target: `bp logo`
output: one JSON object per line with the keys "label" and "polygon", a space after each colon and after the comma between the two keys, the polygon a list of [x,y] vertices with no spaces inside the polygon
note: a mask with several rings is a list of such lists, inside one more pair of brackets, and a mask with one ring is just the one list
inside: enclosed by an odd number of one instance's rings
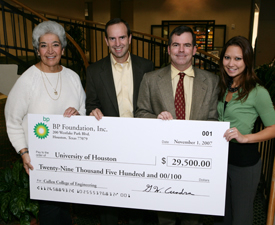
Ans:
{"label": "bp logo", "polygon": [[48,126],[43,123],[39,123],[35,125],[34,130],[34,134],[35,134],[37,138],[44,139],[48,136],[49,132],[49,130]]}

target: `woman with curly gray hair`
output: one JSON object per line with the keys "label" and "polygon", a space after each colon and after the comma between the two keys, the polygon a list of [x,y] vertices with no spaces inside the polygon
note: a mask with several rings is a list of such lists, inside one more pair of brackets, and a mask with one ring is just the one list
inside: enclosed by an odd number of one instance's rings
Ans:
{"label": "woman with curly gray hair", "polygon": [[[60,114],[66,117],[70,117],[74,115],[85,115],[85,94],[78,75],[71,70],[60,65],[61,57],[67,44],[64,28],[59,24],[53,21],[44,21],[34,28],[33,33],[33,46],[37,54],[41,60],[24,72],[17,81],[9,94],[5,108],[5,112],[7,131],[10,140],[15,149],[21,156],[23,161],[23,166],[29,175],[29,169],[33,170],[29,153],[28,146],[27,113],[38,114]],[[40,225],[58,225],[62,224],[67,225],[72,224],[67,204],[45,201],[40,201],[40,208],[39,215]]]}

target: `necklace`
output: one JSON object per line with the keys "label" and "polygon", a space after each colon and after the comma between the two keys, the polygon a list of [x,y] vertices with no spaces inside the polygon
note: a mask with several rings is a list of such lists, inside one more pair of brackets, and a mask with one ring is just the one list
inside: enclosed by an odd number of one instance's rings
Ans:
{"label": "necklace", "polygon": [[[43,82],[46,90],[50,98],[54,100],[58,100],[61,94],[62,82],[61,78],[61,74],[62,73],[58,72],[58,77],[56,87],[54,88],[51,83],[46,74],[46,72],[45,74],[42,70],[41,63],[40,61],[40,70],[42,77]],[[45,76],[49,83],[52,88],[53,88],[55,96],[56,95],[58,95],[57,98],[53,98],[50,94],[47,88],[44,78],[44,76]],[[60,79],[60,85],[59,96],[57,90],[57,89],[59,81]]]}
{"label": "necklace", "polygon": [[228,91],[232,92],[232,93],[236,92],[239,88],[241,86],[238,86],[234,88],[231,87],[232,83],[233,85],[233,80],[230,80],[228,83]]}

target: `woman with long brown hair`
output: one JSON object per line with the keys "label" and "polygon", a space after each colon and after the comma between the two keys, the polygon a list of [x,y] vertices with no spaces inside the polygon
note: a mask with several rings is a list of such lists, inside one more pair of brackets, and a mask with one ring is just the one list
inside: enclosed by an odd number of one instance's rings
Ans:
{"label": "woman with long brown hair", "polygon": [[[253,50],[248,40],[243,37],[240,36],[231,38],[225,45],[220,56],[220,68],[221,72],[219,101],[218,105],[219,121],[230,121],[230,128],[225,132],[224,136],[229,143],[228,170],[227,182],[225,215],[222,219],[222,224],[235,225],[251,225],[253,221],[253,203],[260,178],[261,172],[261,162],[260,155],[258,151],[258,142],[264,141],[275,137],[275,111],[269,94],[265,88],[259,84],[260,82],[254,72],[253,65]],[[263,130],[252,134],[254,123],[259,115],[265,127]]]}

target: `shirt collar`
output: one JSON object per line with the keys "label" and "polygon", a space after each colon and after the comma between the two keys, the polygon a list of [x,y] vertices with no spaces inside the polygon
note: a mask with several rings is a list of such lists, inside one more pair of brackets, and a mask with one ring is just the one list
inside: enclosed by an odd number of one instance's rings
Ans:
{"label": "shirt collar", "polygon": [[110,55],[111,55],[111,62],[113,66],[117,65],[118,64],[122,65],[120,64],[127,64],[125,63],[129,64],[130,60],[131,60],[130,53],[128,50],[129,55],[128,53],[128,57],[126,61],[122,63],[118,63],[113,56],[112,52]]}
{"label": "shirt collar", "polygon": [[176,78],[174,77],[178,75],[178,73],[183,72],[188,76],[191,77],[195,77],[194,71],[192,65],[184,71],[181,71],[179,70],[171,64],[171,69],[172,79]]}

